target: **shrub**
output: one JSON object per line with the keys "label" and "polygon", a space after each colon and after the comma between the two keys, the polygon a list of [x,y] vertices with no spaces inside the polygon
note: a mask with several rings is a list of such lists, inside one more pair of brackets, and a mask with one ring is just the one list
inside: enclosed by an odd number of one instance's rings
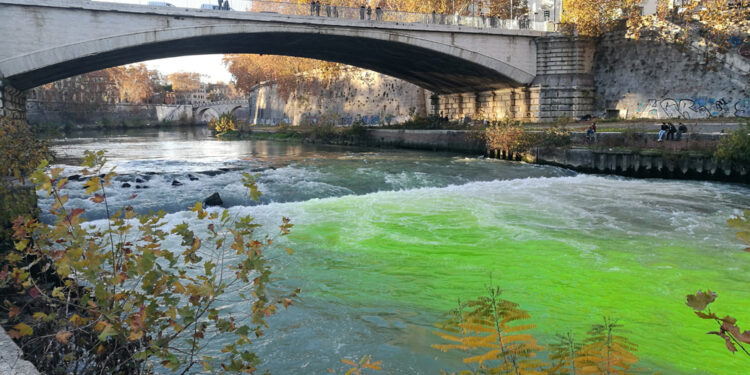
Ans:
{"label": "shrub", "polygon": [[41,161],[52,156],[45,141],[37,139],[31,128],[27,122],[18,120],[11,120],[4,117],[0,119],[0,177],[11,176],[19,180],[23,180]]}
{"label": "shrub", "polygon": [[535,145],[541,147],[564,147],[570,145],[572,141],[570,131],[564,126],[558,126],[556,125],[549,128],[544,129],[541,133],[538,134],[538,139],[535,140]]}
{"label": "shrub", "polygon": [[220,115],[219,119],[212,119],[208,124],[209,129],[211,129],[217,132],[217,136],[221,136],[225,133],[232,131],[236,131],[235,123],[236,119],[229,114],[224,113]]}
{"label": "shrub", "polygon": [[714,154],[714,157],[719,160],[746,163],[750,163],[750,123],[746,123],[728,135],[722,138]]}
{"label": "shrub", "polygon": [[[210,372],[219,366],[225,372],[252,372],[260,361],[249,348],[252,336],[259,337],[267,325],[265,318],[275,312],[279,305],[288,306],[295,293],[274,300],[265,289],[272,275],[265,254],[273,242],[270,236],[257,237],[255,230],[259,227],[250,216],[235,218],[226,210],[209,212],[198,202],[191,209],[201,233],[185,222],[166,230],[165,212],[139,216],[131,206],[116,209],[108,203],[106,189],[116,174],[103,169],[106,160],[101,152],[86,152],[84,163],[85,189],[94,203],[104,205],[109,216],[102,226],[84,224],[83,209],[67,207],[68,197],[61,192],[67,181],[59,167],[45,173],[46,162],[32,174],[32,178],[41,193],[53,196],[55,202],[50,211],[57,216],[53,225],[19,217],[14,223],[15,249],[6,257],[0,283],[15,292],[15,298],[5,291],[5,307],[9,310],[8,334],[17,340],[43,373],[95,374],[153,373],[155,362],[164,368],[185,373],[197,365]],[[221,307],[231,291],[233,301],[246,303],[249,309],[233,313]],[[234,337],[224,343],[220,351],[209,353],[201,350],[219,335]],[[245,174],[242,181],[255,201],[260,195],[253,176]],[[285,217],[280,227],[282,236],[287,234],[292,225]],[[179,239],[180,246],[165,246],[168,237]],[[45,270],[53,270],[56,275],[51,282]]]}
{"label": "shrub", "polygon": [[491,122],[484,132],[484,139],[486,143],[487,150],[492,151],[505,151],[511,153],[523,152],[528,150],[532,143],[532,137],[525,132],[520,122],[507,119]]}

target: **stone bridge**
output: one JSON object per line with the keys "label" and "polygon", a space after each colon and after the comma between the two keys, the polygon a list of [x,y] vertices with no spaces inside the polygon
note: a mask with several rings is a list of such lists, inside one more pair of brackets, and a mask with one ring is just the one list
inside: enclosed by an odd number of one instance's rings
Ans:
{"label": "stone bridge", "polygon": [[218,119],[223,114],[233,115],[235,111],[241,108],[249,108],[249,101],[246,99],[231,100],[212,102],[203,104],[198,106],[194,106],[193,112],[193,117],[196,121],[203,122],[208,122],[212,119]]}
{"label": "stone bridge", "polygon": [[[0,0],[0,75],[3,87],[2,112],[15,111],[18,92],[67,77],[109,67],[153,59],[186,55],[225,53],[256,53],[295,56],[339,62],[372,70],[411,82],[436,93],[432,104],[434,113],[444,112],[452,117],[501,115],[520,118],[556,118],[561,113],[586,112],[587,106],[564,102],[568,98],[586,102],[578,92],[590,86],[590,64],[586,64],[586,48],[580,49],[577,41],[551,42],[546,32],[527,30],[485,29],[454,25],[370,21],[267,13],[236,12],[95,2],[78,0],[39,0],[32,2],[17,0]],[[552,109],[562,111],[545,115],[544,94],[540,92],[548,84],[555,86],[555,90],[573,88],[574,93],[561,97],[557,91],[553,96],[566,106]],[[480,93],[490,93],[488,102]]]}

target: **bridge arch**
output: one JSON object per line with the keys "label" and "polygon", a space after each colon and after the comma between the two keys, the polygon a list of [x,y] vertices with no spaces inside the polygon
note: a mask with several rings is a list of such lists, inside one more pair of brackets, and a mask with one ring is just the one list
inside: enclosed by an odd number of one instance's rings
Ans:
{"label": "bridge arch", "polygon": [[468,92],[520,86],[532,82],[534,75],[497,59],[453,45],[420,38],[398,30],[324,26],[306,23],[260,23],[256,22],[176,27],[123,34],[61,45],[10,58],[0,61],[0,71],[11,84],[20,89],[26,89],[67,77],[105,68],[152,59],[199,54],[226,53],[258,53],[312,58],[343,63],[372,70],[408,81],[437,93]]}
{"label": "bridge arch", "polygon": [[232,108],[228,113],[230,116],[234,116],[235,111],[243,107],[242,105],[237,105],[233,107]]}

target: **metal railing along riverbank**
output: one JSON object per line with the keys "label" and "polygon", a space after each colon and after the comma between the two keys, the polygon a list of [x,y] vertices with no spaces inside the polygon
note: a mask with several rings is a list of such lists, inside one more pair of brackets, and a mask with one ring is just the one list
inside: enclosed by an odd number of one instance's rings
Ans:
{"label": "metal railing along riverbank", "polygon": [[335,18],[357,20],[367,22],[406,23],[460,26],[487,29],[554,31],[554,23],[547,21],[538,21],[501,19],[497,17],[477,16],[467,15],[462,13],[454,14],[425,13],[407,12],[372,8],[369,14],[366,8],[345,7],[326,4],[321,1],[320,10],[313,8],[310,3],[300,4],[296,3],[246,0],[229,0],[230,10],[218,10],[218,1],[210,0],[174,0],[164,1],[142,0],[110,0],[104,2],[114,2],[159,7],[174,7],[199,9],[207,11],[235,11],[285,15],[305,16],[317,18]]}

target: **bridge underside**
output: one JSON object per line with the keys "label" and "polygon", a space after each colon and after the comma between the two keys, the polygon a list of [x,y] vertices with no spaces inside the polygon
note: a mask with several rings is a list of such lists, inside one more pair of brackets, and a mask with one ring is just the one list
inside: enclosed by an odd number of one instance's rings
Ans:
{"label": "bridge underside", "polygon": [[254,53],[303,57],[338,62],[368,69],[408,81],[437,93],[453,93],[499,89],[520,86],[520,84],[491,69],[464,59],[432,50],[398,42],[333,35],[271,32],[266,33],[210,35],[141,45],[103,52],[63,62],[6,78],[16,88],[27,89],[75,75],[115,66],[146,60],[187,55],[227,53]]}

